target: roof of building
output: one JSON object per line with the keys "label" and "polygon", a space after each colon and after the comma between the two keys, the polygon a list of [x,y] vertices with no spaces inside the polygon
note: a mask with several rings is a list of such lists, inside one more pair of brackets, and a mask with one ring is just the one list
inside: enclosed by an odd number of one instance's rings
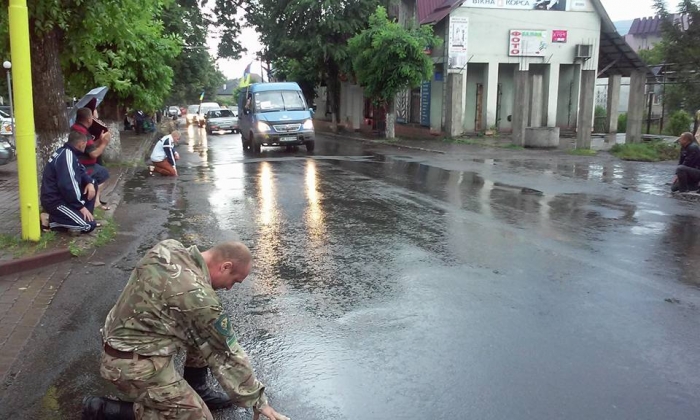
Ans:
{"label": "roof of building", "polygon": [[646,64],[642,61],[638,55],[627,43],[624,39],[617,31],[615,25],[610,18],[600,0],[591,0],[592,5],[601,18],[601,34],[599,50],[598,77],[607,77],[613,75],[618,75],[629,77],[634,71],[641,70],[645,71],[649,76],[653,76],[652,72]]}
{"label": "roof of building", "polygon": [[430,24],[437,23],[447,16],[456,8],[463,4],[464,0],[417,0],[418,13],[418,17],[420,24]]}
{"label": "roof of building", "polygon": [[[658,16],[652,16],[654,17],[635,18],[628,32],[629,35],[654,35],[661,36],[662,17]],[[683,27],[684,31],[688,29],[689,23],[689,16],[681,14],[674,14],[670,16],[676,23],[680,23]]]}

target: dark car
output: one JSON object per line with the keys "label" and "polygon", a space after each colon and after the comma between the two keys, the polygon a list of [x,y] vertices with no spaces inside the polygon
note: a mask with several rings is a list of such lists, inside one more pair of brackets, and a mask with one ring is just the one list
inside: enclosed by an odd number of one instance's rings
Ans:
{"label": "dark car", "polygon": [[207,112],[205,116],[205,124],[207,133],[211,134],[215,131],[231,131],[234,133],[238,132],[239,128],[238,123],[238,117],[232,110],[226,109],[215,109]]}

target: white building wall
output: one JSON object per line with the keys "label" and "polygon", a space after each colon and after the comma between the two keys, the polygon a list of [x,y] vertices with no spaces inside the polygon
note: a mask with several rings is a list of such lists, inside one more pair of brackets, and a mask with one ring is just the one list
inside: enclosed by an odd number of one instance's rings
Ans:
{"label": "white building wall", "polygon": [[[464,5],[454,10],[451,16],[468,19],[467,53],[468,63],[466,68],[445,70],[444,74],[459,72],[465,76],[464,91],[464,126],[467,131],[473,130],[474,120],[476,83],[482,83],[486,88],[483,103],[486,129],[495,123],[496,110],[492,109],[497,100],[494,96],[498,94],[498,90],[487,88],[501,83],[501,99],[499,129],[508,131],[511,127],[508,117],[513,114],[513,75],[509,73],[518,68],[525,70],[532,64],[546,64],[544,109],[545,125],[575,126],[578,108],[581,70],[597,70],[601,27],[601,19],[587,1],[585,11],[553,11],[468,7],[469,0]],[[549,42],[545,54],[541,57],[514,57],[509,55],[510,30],[547,30],[550,42],[553,30],[567,30],[567,41],[563,43]],[[592,45],[592,57],[585,61],[574,59],[577,44]],[[438,26],[445,39],[445,47],[449,45],[449,26],[441,22]],[[435,58],[438,63],[448,62],[447,51],[436,51]],[[432,106],[444,106],[443,99],[433,97]],[[498,74],[498,82],[489,81],[488,76]],[[550,73],[560,79],[550,80]],[[446,30],[442,31],[442,25],[447,26]],[[448,16],[443,22],[450,21]],[[470,69],[476,67],[477,72]]]}

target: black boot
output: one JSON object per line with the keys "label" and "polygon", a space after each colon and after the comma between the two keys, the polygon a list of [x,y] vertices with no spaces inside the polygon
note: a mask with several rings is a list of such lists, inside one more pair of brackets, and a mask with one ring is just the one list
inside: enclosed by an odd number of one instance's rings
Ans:
{"label": "black boot", "polygon": [[96,397],[86,397],[83,401],[82,420],[135,420],[135,417],[133,409],[133,403],[114,400],[106,398]]}
{"label": "black boot", "polygon": [[230,407],[233,403],[229,397],[225,393],[213,390],[207,384],[208,367],[201,368],[185,367],[183,377],[202,399],[210,410],[218,410]]}

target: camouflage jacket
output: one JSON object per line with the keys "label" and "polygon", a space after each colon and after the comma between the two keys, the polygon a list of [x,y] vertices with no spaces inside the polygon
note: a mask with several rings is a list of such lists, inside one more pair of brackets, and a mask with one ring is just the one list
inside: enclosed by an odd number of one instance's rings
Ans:
{"label": "camouflage jacket", "polygon": [[196,348],[207,361],[213,374],[232,399],[239,405],[245,407],[261,407],[267,404],[264,387],[255,377],[247,355],[238,343],[230,320],[211,285],[208,269],[201,254],[196,247],[186,248],[179,242],[167,239],[155,246],[139,261],[119,299],[108,315],[102,332],[103,340],[115,349],[147,356],[167,356],[176,354],[179,348]]}

